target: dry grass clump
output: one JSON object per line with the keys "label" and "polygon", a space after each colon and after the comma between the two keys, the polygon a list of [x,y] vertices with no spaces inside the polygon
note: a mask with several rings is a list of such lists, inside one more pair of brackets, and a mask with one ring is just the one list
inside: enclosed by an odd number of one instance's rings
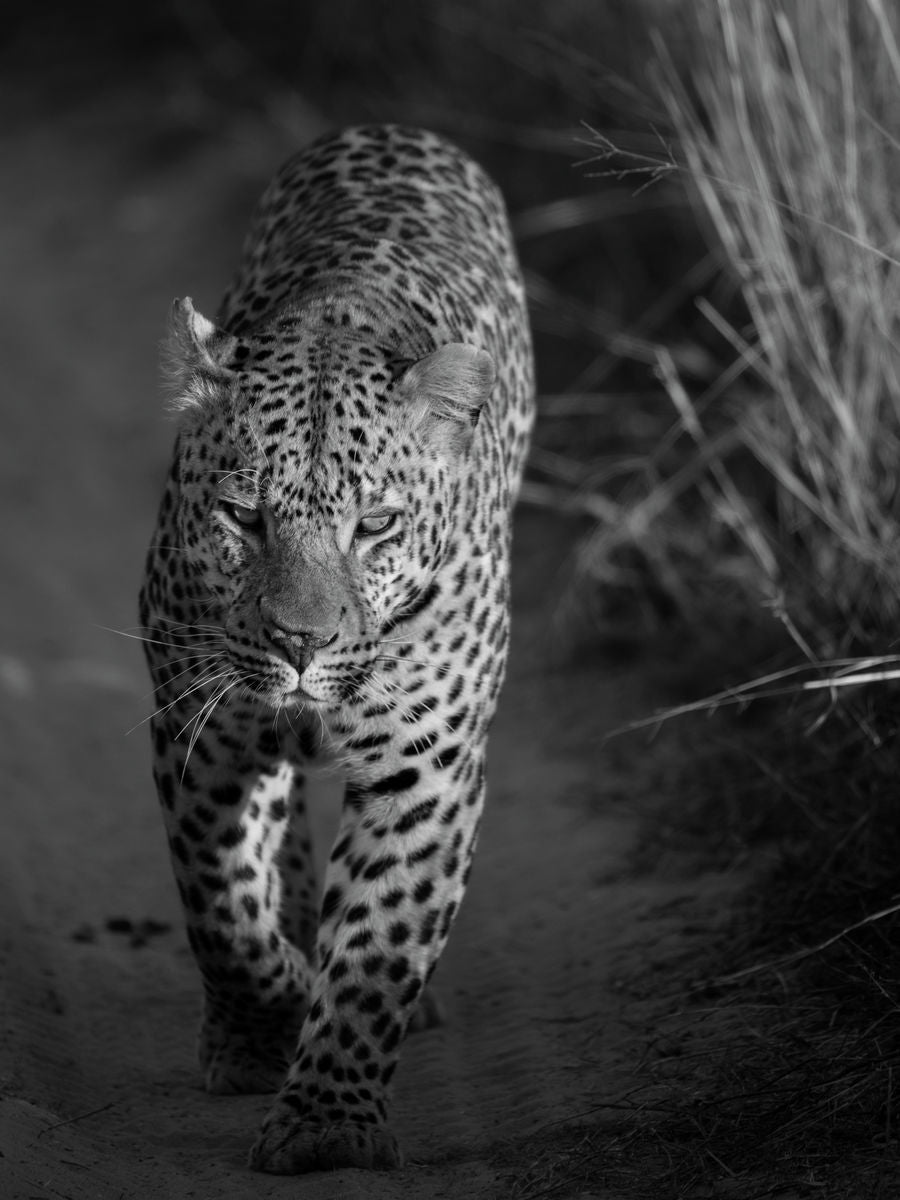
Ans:
{"label": "dry grass clump", "polygon": [[651,874],[753,867],[753,882],[729,922],[704,944],[674,945],[664,974],[656,961],[647,978],[632,981],[630,1017],[635,1037],[644,1043],[637,1084],[625,1094],[605,1093],[600,1062],[591,1116],[603,1127],[602,1152],[595,1160],[596,1180],[617,1195],[683,1198],[726,1196],[731,1200],[826,1195],[833,1200],[894,1196],[900,1160],[897,1064],[900,1060],[900,898],[896,893],[896,865],[900,851],[900,815],[892,784],[897,732],[883,755],[866,764],[858,737],[836,742],[829,757],[811,754],[785,722],[779,731],[763,721],[748,738],[743,728],[699,736],[695,720],[669,725],[654,765],[664,797],[648,816],[648,832],[634,865]]}
{"label": "dry grass clump", "polygon": [[[624,1190],[640,1174],[648,1196],[660,1190],[674,1197],[722,1194],[740,1200],[763,1196],[821,1194],[840,1200],[893,1196],[900,1159],[897,1064],[900,1060],[900,908],[896,866],[900,852],[900,807],[896,804],[895,765],[900,736],[894,719],[872,691],[852,697],[853,723],[833,723],[826,753],[797,737],[797,728],[814,712],[808,699],[794,699],[792,710],[778,723],[715,722],[714,732],[699,735],[695,718],[672,724],[657,751],[662,804],[650,814],[636,865],[643,871],[727,869],[755,862],[754,880],[727,926],[698,957],[674,959],[667,974],[668,1011],[649,1019],[643,1083],[626,1097],[602,1096],[598,1112],[616,1122],[607,1152],[608,1182]],[[859,727],[870,730],[871,742],[859,739]]]}
{"label": "dry grass clump", "polygon": [[620,1123],[607,1139],[604,1157],[606,1183],[635,1196],[687,1198],[728,1196],[731,1200],[758,1200],[762,1197],[826,1195],[832,1200],[886,1199],[893,1194],[900,1157],[896,1135],[896,1082],[890,1056],[897,1053],[897,1038],[886,1028],[879,1058],[872,1055],[872,1039],[829,1020],[828,997],[814,994],[800,1004],[786,1005],[768,991],[674,1015],[660,1026],[646,1069],[653,1082],[628,1097],[631,1119]]}
{"label": "dry grass clump", "polygon": [[[704,469],[691,497],[701,496],[707,520],[697,533],[712,550],[738,546],[757,594],[783,607],[820,653],[854,643],[871,647],[900,618],[900,470],[900,130],[900,13],[884,0],[778,0],[705,0],[670,6],[657,38],[659,92],[674,127],[676,150],[665,149],[644,168],[655,175],[665,163],[688,179],[706,223],[737,281],[742,311],[737,320],[704,304],[704,314],[732,350],[733,362],[725,377],[702,395],[690,394],[665,350],[658,355],[659,375],[678,412],[679,428],[695,445]],[[661,507],[662,521],[676,523],[684,493],[668,477],[658,484],[677,503]],[[680,47],[677,67],[665,48],[673,39]],[[666,529],[657,524],[649,537],[666,541]],[[600,158],[610,157],[609,143],[599,138]]]}
{"label": "dry grass clump", "polygon": [[[629,867],[652,878],[742,869],[753,881],[733,915],[711,934],[707,897],[695,900],[686,920],[698,919],[693,938],[674,939],[665,964],[655,956],[644,974],[625,977],[622,998],[633,1046],[635,1081],[626,1093],[610,1090],[602,1030],[585,1039],[584,1107],[565,1127],[552,1128],[501,1156],[503,1195],[556,1198],[596,1194],[670,1200],[792,1198],[821,1195],[833,1200],[888,1200],[896,1194],[900,1157],[900,910],[896,866],[900,853],[900,812],[892,782],[900,734],[884,725],[885,753],[867,763],[858,738],[834,739],[829,758],[811,753],[786,722],[773,731],[765,720],[752,731],[719,721],[701,732],[695,719],[669,724],[647,763],[646,833]],[[859,712],[859,720],[875,721],[878,714]]]}

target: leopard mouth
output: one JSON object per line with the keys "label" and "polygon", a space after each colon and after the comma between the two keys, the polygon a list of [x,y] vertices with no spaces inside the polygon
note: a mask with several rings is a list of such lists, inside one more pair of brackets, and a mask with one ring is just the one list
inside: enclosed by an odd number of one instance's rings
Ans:
{"label": "leopard mouth", "polygon": [[256,701],[275,710],[287,709],[328,708],[327,702],[302,686],[298,678],[295,682],[284,681],[283,673],[279,672],[264,680],[247,683],[248,690]]}
{"label": "leopard mouth", "polygon": [[271,678],[272,701],[277,705],[301,708],[316,708],[323,711],[329,711],[339,706],[346,690],[340,681],[329,676],[323,681],[308,678],[319,664],[311,664],[302,670],[289,662],[277,658],[272,661],[274,669]]}
{"label": "leopard mouth", "polygon": [[301,706],[312,705],[319,705],[324,702],[310,689],[308,680],[304,686],[303,674],[290,663],[278,662],[279,669],[273,673],[272,683],[273,691],[277,691],[280,704],[292,704]]}
{"label": "leopard mouth", "polygon": [[327,702],[325,698],[315,694],[314,685],[306,677],[312,664],[297,664],[288,657],[277,652],[267,655],[273,689],[279,691],[279,703],[294,703],[302,706],[311,705],[325,706]]}
{"label": "leopard mouth", "polygon": [[230,657],[245,686],[245,694],[264,706],[274,709],[287,708],[295,709],[310,708],[326,711],[334,710],[356,693],[361,678],[367,673],[365,667],[349,670],[316,654],[308,663],[298,663],[280,646],[233,648]]}

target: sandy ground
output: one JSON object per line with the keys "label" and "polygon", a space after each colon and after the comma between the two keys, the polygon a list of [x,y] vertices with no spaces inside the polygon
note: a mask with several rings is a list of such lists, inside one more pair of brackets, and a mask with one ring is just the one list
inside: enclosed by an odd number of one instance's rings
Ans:
{"label": "sandy ground", "polygon": [[[7,134],[0,162],[0,260],[2,264],[3,562],[0,568],[0,692],[4,794],[0,829],[0,1194],[5,1200],[179,1197],[498,1197],[529,1194],[522,1181],[542,1147],[565,1146],[605,1100],[628,1093],[655,1009],[649,972],[712,921],[710,913],[687,929],[685,911],[705,889],[723,903],[725,881],[637,878],[623,868],[637,832],[628,799],[641,784],[646,746],[636,740],[612,772],[600,745],[603,732],[654,703],[639,676],[561,657],[548,628],[573,530],[558,519],[522,510],[517,548],[515,640],[512,667],[492,746],[490,803],[472,886],[437,977],[449,1021],[409,1041],[397,1080],[394,1118],[409,1164],[394,1176],[348,1171],[296,1180],[253,1175],[244,1164],[266,1098],[211,1098],[202,1093],[193,1049],[201,991],[181,925],[150,777],[145,718],[151,701],[138,643],[108,631],[133,629],[138,578],[171,438],[156,392],[156,347],[171,298],[190,293],[203,311],[211,311],[234,263],[249,205],[288,146],[288,136],[250,122],[221,128],[196,95],[143,88]],[[608,1197],[601,1159],[583,1175],[582,1197]],[[334,818],[326,785],[320,817],[323,831]]]}

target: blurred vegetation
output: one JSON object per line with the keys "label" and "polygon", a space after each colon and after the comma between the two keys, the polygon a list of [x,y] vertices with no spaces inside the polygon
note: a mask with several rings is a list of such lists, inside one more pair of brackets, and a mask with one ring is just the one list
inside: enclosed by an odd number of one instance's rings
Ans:
{"label": "blurred vegetation", "polygon": [[[789,0],[773,6],[754,0],[707,0],[683,8],[679,20],[692,47],[689,72],[659,42],[659,90],[676,133],[670,167],[686,178],[739,286],[745,312],[738,316],[701,303],[701,316],[721,332],[732,348],[732,364],[702,395],[689,395],[663,348],[659,371],[685,431],[705,458],[703,495],[712,531],[728,531],[751,567],[757,596],[782,612],[800,649],[811,658],[889,650],[900,609],[900,557],[897,552],[898,483],[896,465],[900,451],[900,220],[895,201],[900,175],[900,12],[881,0],[830,0],[825,21],[820,7]],[[732,474],[729,463],[745,455],[753,462],[749,478]],[[696,547],[699,558],[710,560],[710,544]],[[678,523],[677,506],[665,518]]]}

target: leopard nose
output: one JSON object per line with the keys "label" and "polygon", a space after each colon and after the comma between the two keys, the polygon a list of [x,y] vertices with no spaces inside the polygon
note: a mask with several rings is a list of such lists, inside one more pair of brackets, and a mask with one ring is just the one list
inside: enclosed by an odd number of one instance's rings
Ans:
{"label": "leopard nose", "polygon": [[334,643],[338,636],[338,630],[319,627],[301,628],[288,618],[273,612],[264,603],[261,607],[262,626],[265,637],[271,643],[301,672],[308,667],[316,652]]}
{"label": "leopard nose", "polygon": [[265,630],[269,640],[288,660],[302,674],[311,663],[317,651],[323,649],[337,641],[337,631],[328,636],[309,631],[292,631],[279,626],[270,626]]}

